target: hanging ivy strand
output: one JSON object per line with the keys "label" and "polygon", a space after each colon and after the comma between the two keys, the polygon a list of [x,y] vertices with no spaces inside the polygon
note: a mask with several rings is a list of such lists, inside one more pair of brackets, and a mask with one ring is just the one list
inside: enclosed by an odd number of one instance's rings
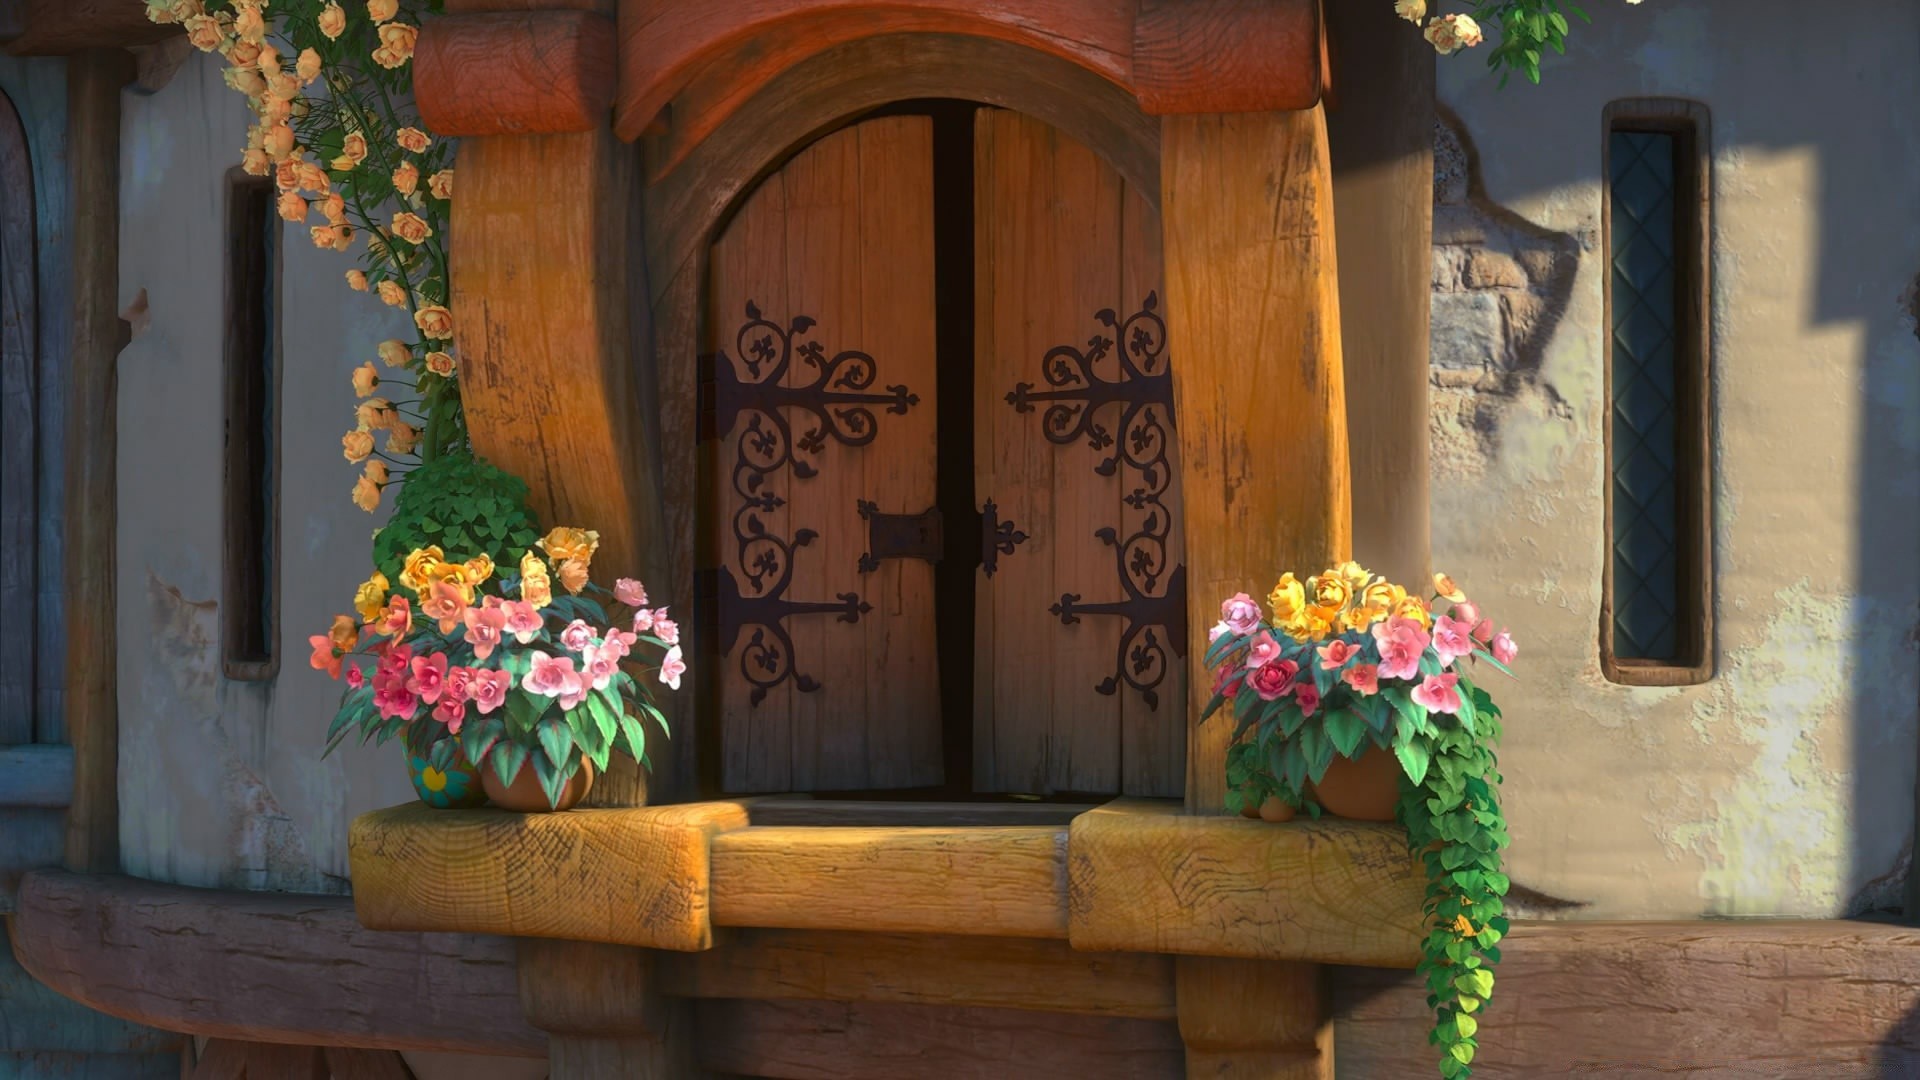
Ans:
{"label": "hanging ivy strand", "polygon": [[379,507],[383,490],[412,467],[470,447],[460,399],[454,322],[449,305],[446,235],[453,184],[453,143],[434,138],[422,124],[412,101],[412,60],[422,18],[440,10],[440,0],[369,0],[342,5],[334,0],[271,0],[222,0],[147,0],[147,15],[154,22],[180,25],[196,48],[226,58],[226,85],[245,95],[255,116],[240,162],[247,174],[275,179],[278,214],[288,222],[306,225],[315,246],[345,253],[360,248],[360,266],[345,272],[348,284],[410,314],[414,330],[404,339],[387,340],[353,374],[356,425],[342,437],[342,454],[362,471],[351,496],[368,513]]}
{"label": "hanging ivy strand", "polygon": [[[1504,87],[1512,73],[1520,72],[1537,85],[1540,81],[1540,59],[1548,47],[1564,56],[1564,39],[1569,28],[1568,15],[1590,23],[1588,15],[1574,3],[1557,0],[1472,0],[1464,5],[1472,12],[1438,13],[1439,0],[1394,0],[1396,14],[1421,27],[1426,40],[1443,56],[1480,45],[1484,39],[1483,25],[1499,27],[1499,42],[1488,56],[1488,66],[1500,72],[1500,86]],[[1625,0],[1636,5],[1642,0]]]}

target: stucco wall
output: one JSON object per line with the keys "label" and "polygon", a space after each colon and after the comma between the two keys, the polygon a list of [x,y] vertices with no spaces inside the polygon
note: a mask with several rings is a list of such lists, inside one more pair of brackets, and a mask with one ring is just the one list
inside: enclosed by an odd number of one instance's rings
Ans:
{"label": "stucco wall", "polygon": [[347,495],[356,475],[339,453],[340,434],[353,424],[350,370],[405,327],[400,317],[344,283],[352,257],[314,248],[303,226],[283,227],[280,477],[280,675],[270,682],[234,682],[223,678],[220,654],[223,280],[225,175],[238,161],[249,119],[244,100],[221,83],[219,58],[196,54],[157,94],[124,97],[120,300],[134,326],[134,339],[119,359],[118,552],[121,842],[123,867],[130,874],[189,885],[334,893],[346,891],[348,822],[361,812],[412,799],[400,749],[346,747],[324,762],[319,756],[340,688],[308,666],[307,635],[323,631],[370,569],[369,535],[382,521],[352,506]]}
{"label": "stucco wall", "polygon": [[[1512,831],[1511,868],[1531,914],[1608,918],[1762,915],[1837,916],[1897,903],[1912,843],[1920,652],[1920,361],[1913,309],[1920,231],[1920,9],[1905,0],[1840,0],[1822,5],[1666,1],[1593,7],[1594,24],[1576,26],[1569,58],[1550,58],[1542,85],[1496,89],[1478,54],[1443,60],[1434,261],[1433,544],[1435,567],[1451,571],[1521,643],[1522,682],[1495,685],[1509,722],[1502,760]],[[1601,109],[1612,99],[1647,96],[1690,97],[1711,109],[1713,184],[1714,480],[1716,677],[1697,688],[1637,688],[1607,683],[1598,664],[1607,409]]]}

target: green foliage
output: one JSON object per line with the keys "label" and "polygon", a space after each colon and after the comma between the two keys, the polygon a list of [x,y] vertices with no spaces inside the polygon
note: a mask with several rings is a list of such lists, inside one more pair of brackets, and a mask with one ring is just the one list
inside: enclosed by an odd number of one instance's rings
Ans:
{"label": "green foliage", "polygon": [[1564,56],[1564,43],[1569,24],[1566,16],[1570,14],[1585,22],[1591,22],[1585,12],[1573,3],[1563,3],[1559,0],[1476,0],[1473,16],[1486,33],[1498,26],[1500,40],[1488,57],[1488,67],[1500,72],[1500,84],[1503,88],[1512,74],[1518,72],[1537,85],[1540,81],[1540,60],[1547,47]]}
{"label": "green foliage", "polygon": [[374,566],[392,582],[397,584],[407,556],[415,549],[438,545],[449,562],[463,562],[484,554],[504,573],[515,566],[540,537],[537,523],[527,504],[528,488],[522,480],[464,451],[448,454],[408,474],[390,521],[374,540]]}

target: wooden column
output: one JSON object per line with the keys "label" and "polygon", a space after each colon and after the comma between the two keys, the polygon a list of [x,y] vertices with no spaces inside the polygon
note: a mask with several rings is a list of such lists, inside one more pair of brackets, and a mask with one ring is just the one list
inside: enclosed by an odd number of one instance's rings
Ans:
{"label": "wooden column", "polygon": [[1322,968],[1315,964],[1182,956],[1176,960],[1176,994],[1180,1033],[1187,1049],[1187,1078],[1216,1080],[1332,1080],[1334,1073],[1333,1031]]}
{"label": "wooden column", "polygon": [[589,1080],[617,1076],[634,1080],[708,1080],[713,1075],[699,1068],[693,1056],[691,1003],[663,997],[655,980],[651,953],[641,948],[570,941],[524,938],[518,940],[518,964],[521,1004],[529,1023],[550,1033],[550,1080]]}
{"label": "wooden column", "polygon": [[73,792],[67,822],[65,866],[75,871],[110,872],[118,870],[117,732],[115,595],[117,355],[129,341],[129,329],[118,313],[118,172],[121,144],[120,93],[133,76],[132,58],[120,48],[78,52],[68,57],[68,173],[71,179],[73,275],[73,310],[64,534],[67,623],[67,734],[73,749]]}
{"label": "wooden column", "polygon": [[1327,114],[1331,155],[1351,454],[1354,556],[1365,566],[1418,593],[1430,576],[1429,415],[1428,411],[1435,52],[1387,3],[1328,3],[1326,15],[1337,99]]}
{"label": "wooden column", "polygon": [[[450,250],[454,318],[462,355],[464,403],[475,450],[497,465],[528,480],[542,524],[594,528],[603,540],[594,562],[597,579],[637,574],[660,594],[666,593],[662,515],[644,415],[635,388],[636,341],[629,311],[644,311],[629,291],[630,275],[643,272],[629,244],[634,218],[634,151],[603,126],[591,132],[466,138],[459,151]],[[638,768],[618,756],[590,799],[595,805],[645,805],[648,783]],[[666,739],[649,730],[653,764],[661,771],[673,760]]]}
{"label": "wooden column", "polygon": [[[1305,111],[1171,116],[1162,120],[1162,208],[1171,354],[1179,358],[1175,394],[1184,476],[1188,557],[1191,687],[1196,717],[1211,693],[1203,656],[1220,601],[1240,590],[1263,597],[1281,572],[1314,573],[1351,553],[1351,508],[1330,168],[1324,114],[1318,107]],[[1194,812],[1224,812],[1225,757],[1234,722],[1229,709],[1192,729],[1185,800]]]}

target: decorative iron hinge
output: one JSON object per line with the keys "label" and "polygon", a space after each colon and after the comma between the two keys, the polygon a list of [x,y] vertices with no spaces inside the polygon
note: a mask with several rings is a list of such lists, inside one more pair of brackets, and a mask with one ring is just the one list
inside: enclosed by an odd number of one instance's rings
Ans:
{"label": "decorative iron hinge", "polygon": [[980,517],[982,549],[982,566],[989,579],[996,573],[1000,555],[1013,555],[1017,546],[1029,538],[1026,532],[1018,530],[1014,522],[1000,520],[996,503],[990,497],[985,503]]}
{"label": "decorative iron hinge", "polygon": [[863,499],[856,501],[860,517],[868,522],[869,538],[868,551],[860,557],[859,568],[862,573],[870,573],[878,569],[881,561],[889,559],[919,559],[932,564],[938,564],[944,556],[944,526],[942,514],[938,507],[932,507],[918,514],[908,515],[880,513],[876,503]]}

